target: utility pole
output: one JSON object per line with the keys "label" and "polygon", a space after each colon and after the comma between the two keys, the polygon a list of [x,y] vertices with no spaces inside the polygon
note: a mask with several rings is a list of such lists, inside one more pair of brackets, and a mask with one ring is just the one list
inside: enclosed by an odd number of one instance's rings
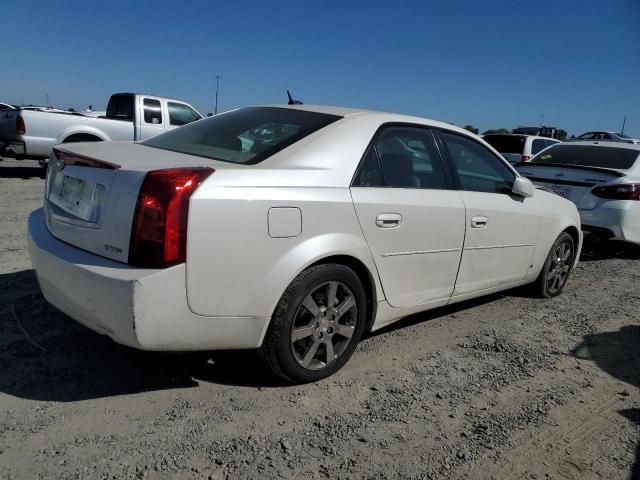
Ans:
{"label": "utility pole", "polygon": [[48,107],[49,105],[49,95],[50,94],[46,93],[46,102],[45,106]]}
{"label": "utility pole", "polygon": [[219,75],[214,75],[216,79],[216,89],[215,100],[214,115],[217,115],[218,111],[218,100],[219,86],[219,82],[222,77]]}
{"label": "utility pole", "polygon": [[623,119],[623,121],[621,133],[624,134],[624,132],[626,121],[626,114]]}

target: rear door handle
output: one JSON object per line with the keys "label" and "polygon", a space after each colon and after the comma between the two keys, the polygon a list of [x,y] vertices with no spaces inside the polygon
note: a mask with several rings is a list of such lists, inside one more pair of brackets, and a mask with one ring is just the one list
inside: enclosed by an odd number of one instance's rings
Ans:
{"label": "rear door handle", "polygon": [[382,213],[377,215],[376,220],[376,225],[380,228],[393,228],[397,227],[401,224],[402,220],[402,215],[395,213]]}
{"label": "rear door handle", "polygon": [[485,228],[487,225],[489,220],[488,217],[484,216],[476,216],[471,219],[471,226],[474,228]]}

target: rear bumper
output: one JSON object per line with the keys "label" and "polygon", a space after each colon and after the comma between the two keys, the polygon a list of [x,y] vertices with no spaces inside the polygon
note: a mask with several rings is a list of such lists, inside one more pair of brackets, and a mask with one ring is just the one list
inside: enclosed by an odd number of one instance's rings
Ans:
{"label": "rear bumper", "polygon": [[91,254],[55,239],[46,229],[43,211],[39,209],[31,214],[28,221],[30,255],[43,295],[49,303],[80,323],[99,333],[107,335],[119,343],[143,350],[178,351],[257,348],[261,343],[270,319],[257,317],[205,317],[194,314],[188,307],[184,264],[161,270],[138,269]]}
{"label": "rear bumper", "polygon": [[611,239],[627,241],[640,244],[640,202],[629,200],[611,200],[604,202],[592,209],[586,210],[579,210],[583,230],[595,233],[604,233],[604,237]]}
{"label": "rear bumper", "polygon": [[0,139],[0,155],[1,157],[21,159],[26,157],[26,147],[24,142],[20,141],[12,141],[8,140]]}

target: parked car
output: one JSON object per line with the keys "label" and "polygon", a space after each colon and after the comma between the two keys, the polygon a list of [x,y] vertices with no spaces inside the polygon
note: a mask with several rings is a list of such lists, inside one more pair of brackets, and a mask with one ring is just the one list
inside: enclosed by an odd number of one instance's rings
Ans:
{"label": "parked car", "polygon": [[114,142],[61,145],[53,151],[47,175],[44,206],[29,217],[29,246],[32,262],[45,299],[77,321],[124,344],[146,350],[258,349],[268,368],[292,382],[314,381],[332,374],[346,363],[364,332],[376,330],[406,315],[530,283],[541,297],[558,296],[579,256],[582,240],[576,206],[552,193],[536,189],[484,141],[458,127],[422,118],[333,107],[296,105],[243,108],[212,117],[139,143]]}
{"label": "parked car", "polygon": [[622,240],[640,244],[640,146],[615,142],[572,142],[554,146],[536,156],[529,162],[516,165],[517,170],[537,184],[544,186],[575,203],[580,214],[583,230],[597,234],[600,238]]}
{"label": "parked car", "polygon": [[531,135],[513,134],[488,134],[483,136],[483,139],[497,150],[504,157],[511,163],[526,162],[533,156],[548,147],[561,142],[555,139]]}
{"label": "parked car", "polygon": [[49,157],[52,147],[61,143],[96,141],[126,141],[143,140],[166,131],[202,118],[201,114],[190,105],[182,101],[146,95],[127,93],[119,93],[111,96],[105,116],[97,118],[82,113],[51,109],[21,107],[0,113],[0,155],[20,159],[26,158],[40,160],[44,160]]}
{"label": "parked car", "polygon": [[639,144],[640,140],[633,138],[627,136],[621,133],[610,132],[604,131],[593,131],[584,133],[576,137],[571,137],[565,141],[587,141],[598,140]]}

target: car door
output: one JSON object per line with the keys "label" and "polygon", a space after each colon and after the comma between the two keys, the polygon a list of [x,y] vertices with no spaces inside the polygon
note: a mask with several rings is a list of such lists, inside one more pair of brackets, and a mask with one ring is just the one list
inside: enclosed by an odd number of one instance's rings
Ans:
{"label": "car door", "polygon": [[516,283],[523,280],[529,268],[538,233],[539,219],[533,199],[511,194],[516,174],[506,163],[482,144],[467,136],[443,130],[439,134],[443,149],[446,153],[466,209],[466,231],[463,252],[453,296],[462,295]]}
{"label": "car door", "polygon": [[375,261],[387,301],[394,307],[407,307],[429,303],[447,303],[453,291],[464,239],[465,209],[459,192],[449,188],[450,182],[430,129],[409,125],[386,125],[378,131],[364,156],[353,180],[351,192],[358,219]]}
{"label": "car door", "polygon": [[139,110],[140,114],[139,123],[140,140],[144,140],[165,132],[166,116],[163,111],[161,99],[151,97],[141,96],[139,99]]}

